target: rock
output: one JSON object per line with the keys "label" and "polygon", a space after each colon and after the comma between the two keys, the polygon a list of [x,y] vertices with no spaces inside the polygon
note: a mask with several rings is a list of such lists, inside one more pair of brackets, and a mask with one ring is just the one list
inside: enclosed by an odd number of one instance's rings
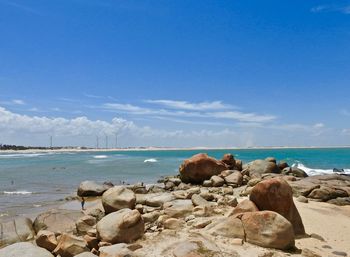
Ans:
{"label": "rock", "polygon": [[122,243],[118,244],[117,244],[109,246],[100,247],[99,251],[100,253],[99,257],[133,257],[134,255],[132,251],[128,249],[126,244]]}
{"label": "rock", "polygon": [[207,217],[213,214],[213,210],[212,206],[196,206],[193,210],[193,215],[197,217]]}
{"label": "rock", "polygon": [[105,214],[104,211],[103,211],[99,208],[92,208],[94,209],[89,209],[84,212],[85,214],[86,215],[94,217],[96,220],[97,221],[98,221],[103,218]]}
{"label": "rock", "polygon": [[305,179],[297,181],[288,181],[289,185],[292,187],[293,193],[296,196],[302,195],[303,196],[307,196],[311,193],[310,192],[317,188],[321,188],[319,184],[315,184],[310,181],[308,181]]}
{"label": "rock", "polygon": [[162,214],[158,211],[154,211],[154,212],[147,213],[142,215],[142,217],[145,223],[152,223],[156,221],[159,217]]}
{"label": "rock", "polygon": [[233,216],[237,214],[245,213],[246,212],[250,212],[259,211],[259,210],[255,204],[251,201],[247,199],[246,199],[238,203],[238,204],[229,214],[229,216]]}
{"label": "rock", "polygon": [[60,238],[57,246],[53,251],[54,255],[59,255],[62,257],[72,257],[81,253],[89,251],[89,250],[86,243],[84,239],[69,234],[63,233]]}
{"label": "rock", "polygon": [[104,192],[113,186],[114,185],[106,184],[97,184],[96,182],[92,181],[83,181],[79,186],[77,191],[77,195],[81,197],[97,196],[101,196]]}
{"label": "rock", "polygon": [[83,235],[87,233],[96,223],[96,218],[88,215],[85,215],[77,220],[76,225],[77,234],[79,235]]}
{"label": "rock", "polygon": [[194,194],[191,199],[194,206],[204,206],[209,205],[209,202],[203,198],[199,195],[198,194]]}
{"label": "rock", "polygon": [[235,238],[230,241],[232,245],[243,245],[243,239],[239,238]]}
{"label": "rock", "polygon": [[322,257],[322,256],[311,250],[307,248],[303,248],[301,254],[303,257]]}
{"label": "rock", "polygon": [[19,242],[21,243],[16,243],[0,249],[0,257],[54,257],[50,252],[43,248],[36,246],[35,247],[32,243],[26,242]]}
{"label": "rock", "polygon": [[123,209],[116,212],[109,214],[100,220],[97,224],[97,238],[103,241],[114,244],[117,243],[129,243],[143,236],[144,232],[144,222],[140,213],[137,210]]}
{"label": "rock", "polygon": [[216,220],[212,221],[212,223],[207,226],[206,226],[205,230],[210,234],[214,236],[221,236],[229,238],[239,238],[243,239],[245,238],[245,234],[243,225],[240,219],[233,217],[223,217],[225,218],[220,218]]}
{"label": "rock", "polygon": [[226,202],[226,204],[232,207],[236,207],[238,204],[237,198],[233,196],[225,196],[224,198]]}
{"label": "rock", "polygon": [[280,249],[283,250],[288,249],[294,246],[295,241],[293,228],[290,222],[285,218],[279,214],[275,212],[271,211],[261,211],[257,212],[250,212],[242,214],[241,220],[243,225],[246,238],[247,242],[258,245],[263,247]]}
{"label": "rock", "polygon": [[277,174],[281,172],[276,164],[276,163],[270,161],[262,160],[256,160],[250,163],[249,164],[247,169],[251,177],[253,175],[257,176],[261,176],[262,174],[269,173],[275,173]]}
{"label": "rock", "polygon": [[32,226],[32,222],[29,218],[16,218],[13,220],[8,222],[0,223],[0,229],[1,233],[0,238],[0,247],[12,244],[17,242],[21,242],[28,241],[34,239],[35,235],[35,232]]}
{"label": "rock", "polygon": [[57,247],[58,243],[55,235],[53,232],[45,230],[40,230],[42,231],[39,231],[36,237],[36,242],[37,246],[44,248],[51,252]]}
{"label": "rock", "polygon": [[182,220],[174,218],[170,218],[166,220],[165,220],[163,224],[165,229],[170,229],[175,230],[180,228],[184,226],[185,222]]}
{"label": "rock", "polygon": [[305,234],[304,226],[301,219],[300,215],[293,201],[293,196],[292,189],[286,181],[282,179],[276,178],[265,180],[256,185],[251,192],[250,196],[250,200],[257,206],[260,211],[267,210],[276,212],[280,214],[288,220],[292,224],[294,231],[295,235],[299,236]]}
{"label": "rock", "polygon": [[231,154],[225,154],[222,159],[221,161],[226,164],[227,168],[233,170],[235,168],[236,162],[234,156]]}
{"label": "rock", "polygon": [[98,243],[99,245],[99,241],[96,236],[91,236],[87,234],[83,236],[84,240],[85,240],[87,245],[89,249],[97,249],[99,248]]}
{"label": "rock", "polygon": [[159,185],[151,185],[147,191],[149,192],[147,193],[161,193],[166,191],[164,187],[158,184]]}
{"label": "rock", "polygon": [[194,228],[198,229],[202,229],[206,227],[207,226],[212,223],[212,220],[211,219],[203,218],[198,218],[196,219],[191,221],[189,224],[190,225]]}
{"label": "rock", "polygon": [[214,199],[214,195],[206,191],[202,192],[200,194],[201,197],[208,201],[213,201]]}
{"label": "rock", "polygon": [[277,162],[275,158],[273,157],[269,157],[265,158],[265,161],[272,162],[276,164]]}
{"label": "rock", "polygon": [[188,215],[192,214],[193,209],[193,205],[191,200],[174,200],[166,205],[165,207],[164,205],[164,213],[170,217],[177,218],[184,217]]}
{"label": "rock", "polygon": [[341,206],[350,205],[350,197],[337,197],[337,198],[329,200],[330,201],[326,201],[329,203]]}
{"label": "rock", "polygon": [[166,182],[165,183],[165,187],[164,188],[169,191],[172,191],[176,186],[173,182],[169,181],[168,181]]}
{"label": "rock", "polygon": [[252,180],[251,178],[247,184],[249,187],[253,187],[257,184],[263,180],[260,178],[252,178]]}
{"label": "rock", "polygon": [[308,177],[307,173],[301,169],[300,169],[296,167],[287,167],[282,170],[283,175],[284,174],[287,175],[291,175],[296,177],[300,177],[303,178]]}
{"label": "rock", "polygon": [[82,212],[78,211],[68,210],[56,209],[58,210],[51,210],[38,215],[35,220],[33,224],[34,228],[37,233],[41,230],[46,230],[51,231],[57,233],[71,233],[76,232],[76,226],[75,221],[79,219],[79,218],[83,216]]}
{"label": "rock", "polygon": [[289,167],[288,163],[285,161],[281,161],[278,163],[278,167],[281,171],[282,170],[286,168]]}
{"label": "rock", "polygon": [[209,187],[213,186],[213,185],[211,180],[204,180],[202,185],[205,187]]}
{"label": "rock", "polygon": [[332,254],[339,256],[344,256],[344,257],[348,256],[346,252],[338,251],[332,251]]}
{"label": "rock", "polygon": [[191,199],[192,195],[196,194],[200,194],[201,192],[200,188],[198,187],[192,187],[186,191],[187,195],[187,199]]}
{"label": "rock", "polygon": [[233,170],[226,170],[222,171],[219,175],[220,177],[224,178],[230,175],[235,171]]}
{"label": "rock", "polygon": [[197,154],[186,160],[182,163],[179,169],[180,175],[181,180],[186,183],[190,183],[199,184],[204,183],[202,182],[209,179],[214,175],[219,175],[222,171],[227,169],[226,165],[222,162],[210,157],[206,154]]}
{"label": "rock", "polygon": [[215,175],[210,178],[210,179],[212,183],[212,186],[216,187],[220,187],[224,185],[225,181],[224,179],[218,176]]}
{"label": "rock", "polygon": [[243,165],[243,164],[242,160],[236,159],[235,168],[236,170],[241,171],[242,171]]}
{"label": "rock", "polygon": [[240,171],[235,171],[230,175],[226,176],[224,179],[227,185],[229,185],[235,187],[241,186],[243,181],[243,176]]}
{"label": "rock", "polygon": [[347,197],[348,195],[345,191],[334,188],[333,188],[326,186],[322,186],[319,188],[317,188],[313,190],[312,191],[308,196],[308,198],[317,199],[317,200],[326,201],[339,197]]}
{"label": "rock", "polygon": [[85,253],[81,253],[73,257],[94,257],[98,256],[90,252],[83,252]]}
{"label": "rock", "polygon": [[175,199],[175,197],[173,194],[169,193],[157,193],[155,194],[148,194],[146,197],[145,204],[149,206],[156,207],[163,207],[164,203],[169,202]]}
{"label": "rock", "polygon": [[301,197],[300,195],[297,199],[297,201],[304,203],[308,203],[308,199],[305,197],[301,195]]}
{"label": "rock", "polygon": [[136,204],[136,197],[133,191],[123,186],[115,186],[115,187],[108,189],[102,196],[102,204],[104,208],[106,214],[120,210],[124,208],[134,209]]}

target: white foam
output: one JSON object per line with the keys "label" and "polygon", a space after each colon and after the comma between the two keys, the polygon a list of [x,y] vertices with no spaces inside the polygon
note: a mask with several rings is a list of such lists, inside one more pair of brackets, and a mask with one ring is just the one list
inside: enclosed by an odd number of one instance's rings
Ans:
{"label": "white foam", "polygon": [[106,155],[95,155],[97,156],[93,156],[93,158],[98,159],[105,159],[109,157]]}
{"label": "white foam", "polygon": [[9,158],[26,157],[36,157],[40,156],[49,155],[53,153],[24,153],[22,154],[0,154],[0,158]]}
{"label": "white foam", "polygon": [[144,160],[144,163],[155,163],[159,161],[153,158],[151,158],[149,159]]}
{"label": "white foam", "polygon": [[[306,166],[302,163],[301,162],[297,162],[292,165],[292,167],[296,167],[306,172],[309,176],[316,175],[332,174],[337,173],[332,170],[334,169],[326,169],[310,168]],[[344,169],[343,168],[344,172],[338,174],[350,174],[350,169]]]}
{"label": "white foam", "polygon": [[10,195],[25,195],[32,194],[32,192],[28,191],[5,191],[2,193]]}

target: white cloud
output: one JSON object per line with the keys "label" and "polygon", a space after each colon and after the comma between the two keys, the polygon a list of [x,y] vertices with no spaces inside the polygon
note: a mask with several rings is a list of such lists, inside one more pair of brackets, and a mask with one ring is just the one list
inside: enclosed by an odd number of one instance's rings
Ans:
{"label": "white cloud", "polygon": [[235,111],[227,111],[225,112],[218,112],[208,113],[206,114],[208,117],[225,119],[229,119],[236,120],[242,122],[248,122],[259,123],[268,122],[276,119],[276,117],[272,115],[260,115],[253,113],[246,113]]}
{"label": "white cloud", "polygon": [[23,100],[19,99],[13,99],[12,102],[13,104],[18,105],[25,105],[26,104]]}
{"label": "white cloud", "polygon": [[[262,115],[254,113],[246,113],[238,111],[228,111],[214,112],[186,111],[178,110],[156,109],[146,108],[129,104],[111,103],[106,103],[102,105],[102,108],[112,111],[122,112],[130,114],[138,115],[159,116],[197,118],[211,118],[218,119],[233,120],[241,122],[249,122],[262,123],[272,121],[276,119],[276,117],[272,115]],[[211,105],[211,108],[222,106],[227,106],[219,102],[213,102],[205,106],[204,102],[200,104],[194,104],[183,102],[185,106],[189,109],[204,108],[209,108]]]}
{"label": "white cloud", "polygon": [[233,106],[225,104],[224,104],[220,101],[206,102],[192,103],[185,101],[165,100],[146,100],[147,103],[157,104],[168,108],[177,109],[187,110],[198,111],[213,110],[217,110],[233,108]]}
{"label": "white cloud", "polygon": [[311,12],[317,13],[326,12],[339,12],[345,14],[350,14],[350,5],[341,5],[343,6],[337,5],[320,5],[311,8]]}

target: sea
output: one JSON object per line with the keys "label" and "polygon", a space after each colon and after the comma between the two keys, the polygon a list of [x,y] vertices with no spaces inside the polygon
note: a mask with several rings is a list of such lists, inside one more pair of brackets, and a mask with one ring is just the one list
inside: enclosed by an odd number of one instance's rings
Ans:
{"label": "sea", "polygon": [[65,201],[66,197],[74,195],[81,181],[90,180],[102,183],[107,181],[116,184],[129,184],[140,182],[151,184],[156,183],[158,179],[164,176],[177,174],[179,165],[186,159],[198,153],[206,153],[210,156],[220,159],[226,153],[230,153],[245,163],[258,159],[263,159],[267,157],[275,157],[278,161],[283,160],[306,171],[308,175],[331,174],[334,168],[343,169],[345,174],[350,174],[350,148],[284,148],[280,149],[253,149],[183,150],[111,151],[58,152],[14,153],[0,153],[0,219],[20,215],[38,212]]}

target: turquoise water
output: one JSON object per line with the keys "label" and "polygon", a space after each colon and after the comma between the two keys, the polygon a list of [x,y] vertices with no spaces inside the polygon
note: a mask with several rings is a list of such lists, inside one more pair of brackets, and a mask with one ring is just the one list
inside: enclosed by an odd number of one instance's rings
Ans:
{"label": "turquoise water", "polygon": [[237,159],[241,159],[245,163],[257,159],[261,159],[272,156],[279,160],[286,160],[290,165],[297,164],[310,175],[325,173],[332,173],[333,168],[345,169],[346,173],[350,174],[350,148],[329,148],[325,149],[252,149],[230,150],[191,150],[133,151],[98,152],[43,153],[10,154],[0,153],[0,215],[14,215],[24,213],[61,199],[73,193],[82,180],[94,180],[99,182],[110,181],[116,184],[123,182],[132,183],[141,181],[147,183],[155,183],[157,179],[163,176],[176,174],[179,166],[183,160],[199,152],[205,152],[216,158],[220,158],[226,153],[233,153]]}

